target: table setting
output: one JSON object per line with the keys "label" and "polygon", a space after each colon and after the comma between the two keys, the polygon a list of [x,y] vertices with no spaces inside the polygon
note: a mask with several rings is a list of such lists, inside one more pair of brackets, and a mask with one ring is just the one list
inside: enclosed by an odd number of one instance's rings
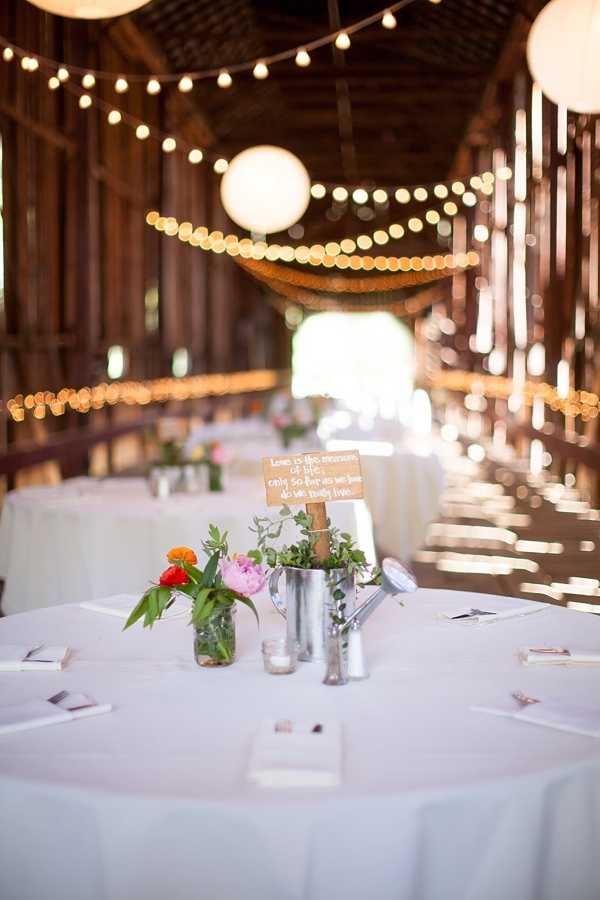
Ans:
{"label": "table setting", "polygon": [[[600,742],[589,730],[560,730],[556,718],[584,706],[600,710],[600,686],[596,665],[525,665],[521,648],[579,648],[600,653],[600,621],[594,616],[547,604],[484,627],[466,627],[439,614],[464,607],[491,608],[498,597],[419,588],[398,602],[387,596],[363,624],[363,644],[370,677],[332,688],[323,682],[328,660],[301,661],[283,677],[265,668],[261,642],[286,639],[286,625],[265,588],[254,597],[259,624],[249,608],[238,611],[235,663],[219,669],[196,666],[188,615],[156,620],[150,629],[139,620],[124,630],[124,618],[84,607],[85,601],[8,616],[0,621],[0,642],[18,648],[70,646],[62,670],[1,671],[2,707],[41,702],[63,691],[88,698],[111,714],[55,720],[56,724],[0,733],[0,882],[26,899],[49,895],[112,898],[196,897],[198,864],[218,897],[329,897],[334,889],[357,899],[374,890],[383,898],[414,895],[421,898],[529,896],[532,882],[543,900],[571,895],[595,900],[599,870],[594,844],[580,844],[573,835],[592,834],[599,815],[594,787],[600,774]],[[357,837],[363,834],[361,855],[333,873],[331,865]],[[147,845],[159,841],[162,850],[156,864],[148,860]],[[358,590],[358,608],[378,589],[371,586]],[[522,708],[513,694],[540,701]],[[57,849],[67,839],[70,847],[67,861]],[[164,838],[175,827],[176,841]]]}

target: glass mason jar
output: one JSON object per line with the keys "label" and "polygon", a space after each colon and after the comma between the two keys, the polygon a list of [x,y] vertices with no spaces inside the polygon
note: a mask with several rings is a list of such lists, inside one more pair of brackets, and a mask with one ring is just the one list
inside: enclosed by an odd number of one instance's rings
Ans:
{"label": "glass mason jar", "polygon": [[230,606],[215,606],[209,614],[194,625],[194,653],[196,662],[201,666],[208,667],[218,667],[231,665],[235,657],[235,625],[236,605],[234,601]]}
{"label": "glass mason jar", "polygon": [[223,467],[209,462],[208,467],[208,486],[210,491],[223,491],[224,489]]}

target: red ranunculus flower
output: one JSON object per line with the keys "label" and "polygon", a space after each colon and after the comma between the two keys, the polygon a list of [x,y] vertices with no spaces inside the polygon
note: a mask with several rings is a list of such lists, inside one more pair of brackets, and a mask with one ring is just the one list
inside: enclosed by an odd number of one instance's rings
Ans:
{"label": "red ranunculus flower", "polygon": [[173,586],[181,584],[186,584],[190,581],[185,570],[178,566],[171,566],[165,570],[160,577],[159,582],[160,585]]}

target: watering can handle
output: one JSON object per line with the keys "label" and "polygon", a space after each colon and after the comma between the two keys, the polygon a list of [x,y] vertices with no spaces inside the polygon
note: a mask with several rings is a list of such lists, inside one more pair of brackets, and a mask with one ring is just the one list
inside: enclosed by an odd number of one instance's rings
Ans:
{"label": "watering can handle", "polygon": [[278,583],[280,575],[283,571],[283,567],[277,567],[270,576],[269,585],[270,596],[273,603],[279,613],[286,619],[286,607],[280,596],[278,589]]}

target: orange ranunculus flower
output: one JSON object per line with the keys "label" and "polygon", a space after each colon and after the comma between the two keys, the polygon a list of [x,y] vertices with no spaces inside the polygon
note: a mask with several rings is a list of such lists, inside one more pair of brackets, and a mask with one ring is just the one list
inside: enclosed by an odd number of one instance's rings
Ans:
{"label": "orange ranunculus flower", "polygon": [[182,584],[187,584],[189,580],[188,576],[184,569],[174,565],[165,570],[160,577],[159,581],[159,585],[174,586]]}
{"label": "orange ranunculus flower", "polygon": [[167,558],[170,562],[174,562],[177,560],[181,560],[195,566],[197,563],[197,557],[193,550],[186,547],[176,547],[169,551]]}

